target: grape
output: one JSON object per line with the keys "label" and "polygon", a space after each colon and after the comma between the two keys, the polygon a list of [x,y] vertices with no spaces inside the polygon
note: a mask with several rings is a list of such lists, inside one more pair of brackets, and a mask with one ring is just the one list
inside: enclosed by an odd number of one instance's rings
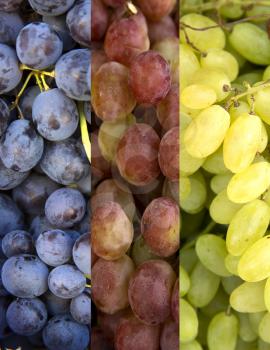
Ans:
{"label": "grape", "polygon": [[196,337],[198,333],[198,318],[195,309],[184,299],[180,298],[180,325],[181,323],[180,332],[180,342],[185,343],[187,343],[193,341]]}
{"label": "grape", "polygon": [[91,240],[92,248],[96,255],[106,260],[113,260],[121,258],[128,250],[133,240],[133,228],[131,223],[120,205],[115,202],[108,201],[103,204],[103,206],[97,207],[92,216],[91,228],[92,230]]}
{"label": "grape", "polygon": [[212,191],[217,194],[221,193],[222,191],[226,189],[229,182],[233,175],[234,174],[228,173],[224,174],[218,174],[212,177],[212,178],[210,182],[210,186]]}
{"label": "grape", "polygon": [[270,281],[269,277],[266,281],[265,287],[264,290],[264,299],[265,305],[269,313],[270,307]]}
{"label": "grape", "polygon": [[159,256],[166,257],[173,255],[179,248],[179,233],[180,229],[179,216],[179,209],[176,203],[172,200],[168,198],[164,197],[160,197],[155,199],[149,204],[144,212],[141,222],[141,231],[145,241],[148,246],[149,246],[153,253]]}
{"label": "grape", "polygon": [[179,272],[180,270],[179,276],[180,274],[180,296],[182,297],[186,295],[190,287],[190,279],[188,274],[184,267],[180,265]]}
{"label": "grape", "polygon": [[116,163],[120,172],[122,177],[132,184],[138,186],[142,186],[147,185],[154,181],[158,176],[160,172],[158,164],[158,150],[160,139],[154,130],[146,124],[135,124],[128,128],[118,144],[116,158]]}
{"label": "grape", "polygon": [[165,16],[171,13],[174,8],[176,1],[174,0],[160,0],[156,1],[150,0],[151,1],[141,0],[137,0],[136,2],[139,6],[146,17],[153,21],[158,21],[162,19]]}
{"label": "grape", "polygon": [[174,127],[167,132],[163,137],[160,142],[158,158],[160,167],[163,174],[165,176],[172,181],[177,181],[179,177],[179,127]]}
{"label": "grape", "polygon": [[159,348],[159,339],[160,331],[158,326],[153,327],[153,326],[146,325],[142,323],[133,316],[131,316],[122,319],[117,329],[115,337],[115,345],[117,350],[123,350],[127,349],[134,350],[138,349],[145,350],[155,350]]}
{"label": "grape", "polygon": [[19,104],[21,110],[24,117],[25,118],[29,120],[32,120],[32,109],[33,103],[36,97],[40,94],[40,90],[38,86],[33,86],[28,88],[27,88],[20,99]]}
{"label": "grape", "polygon": [[99,258],[92,268],[91,278],[92,282],[92,300],[99,309],[107,314],[113,314],[128,307],[128,283],[135,270],[133,262],[126,254],[119,259],[114,261],[107,261]]}
{"label": "grape", "polygon": [[18,186],[28,177],[29,173],[30,172],[18,172],[11,169],[6,168],[0,159],[0,189],[3,190],[9,190],[14,188]]}
{"label": "grape", "polygon": [[164,99],[158,103],[157,108],[157,117],[162,127],[165,131],[169,131],[170,129],[179,125],[179,87],[177,84],[173,84],[170,90]]}
{"label": "grape", "polygon": [[11,199],[11,198],[6,195],[2,194],[0,194],[0,215],[1,219],[0,232],[0,236],[2,237],[7,233],[11,231],[16,230],[24,229],[24,217],[22,213],[17,206]]}
{"label": "grape", "polygon": [[240,258],[239,256],[234,256],[230,254],[228,254],[225,258],[225,265],[228,271],[234,275],[238,275],[238,265]]}
{"label": "grape", "polygon": [[104,49],[106,54],[110,60],[119,62],[127,66],[129,66],[138,54],[148,50],[150,46],[149,38],[147,31],[147,24],[145,18],[140,11],[138,13],[127,17],[124,16],[120,16],[113,21],[109,27],[106,33],[104,44]]}
{"label": "grape", "polygon": [[202,166],[203,169],[210,173],[215,174],[224,174],[229,172],[224,163],[223,154],[223,146],[221,146],[213,153],[207,157]]}
{"label": "grape", "polygon": [[69,313],[70,309],[70,299],[66,299],[60,298],[55,295],[48,290],[44,295],[43,293],[42,300],[43,300],[45,304],[49,315],[55,316],[57,315]]}
{"label": "grape", "polygon": [[108,58],[106,55],[104,50],[102,49],[95,49],[91,50],[91,74],[90,72],[91,77],[95,77],[94,76],[99,69],[104,63],[108,62]]}
{"label": "grape", "polygon": [[92,164],[91,162],[92,173],[94,178],[98,183],[98,181],[111,176],[111,164],[105,159],[101,153],[100,147],[99,146],[97,130],[91,134],[91,158]]}
{"label": "grape", "polygon": [[70,299],[75,297],[82,293],[85,287],[86,282],[86,278],[84,276],[75,266],[66,264],[67,265],[61,265],[54,268],[50,273],[48,279],[48,283],[50,291],[57,296],[64,299]]}
{"label": "grape", "polygon": [[74,4],[75,0],[29,0],[29,2],[34,11],[42,15],[57,16],[63,14]]}
{"label": "grape", "polygon": [[53,192],[48,198],[45,205],[45,214],[47,218],[51,224],[56,225],[63,228],[68,228],[79,222],[83,217],[85,213],[86,209],[86,205],[85,200],[81,193],[77,190],[69,188],[63,188]]}
{"label": "grape", "polygon": [[[211,317],[212,317],[219,312],[226,310],[228,308],[228,304],[229,300],[228,296],[225,292],[221,286],[220,287],[217,293],[212,301],[206,306],[201,309],[201,312],[205,315]],[[225,277],[225,279],[227,278],[229,277]]]}
{"label": "grape", "polygon": [[259,91],[255,94],[254,109],[255,113],[268,125],[270,124],[270,113],[269,109],[267,105],[265,105],[265,101],[267,101],[269,97],[270,93],[270,91],[269,87],[266,87],[266,88],[260,91]]}
{"label": "grape", "polygon": [[87,74],[88,68],[90,61],[90,51],[87,49],[75,49],[65,54],[60,57],[55,66],[55,79],[57,87],[69,97],[76,100],[83,101],[89,101],[90,97],[90,91],[87,82]]}
{"label": "grape", "polygon": [[78,126],[79,116],[75,102],[66,96],[58,89],[52,89],[40,93],[33,102],[32,113],[33,121],[39,133],[46,139],[52,141],[60,141],[66,139],[72,135],[73,135]]}
{"label": "grape", "polygon": [[169,264],[162,260],[151,260],[145,262],[139,266],[129,282],[129,288],[128,292],[130,305],[136,317],[144,323],[152,326],[160,324],[166,320],[170,314],[170,300],[176,277],[174,272]]}
{"label": "grape", "polygon": [[16,11],[19,7],[22,2],[22,0],[1,0],[0,3],[0,10],[5,12],[9,12]]}
{"label": "grape", "polygon": [[111,7],[116,8],[124,4],[124,0],[103,0],[104,4],[106,4],[106,5]]}
{"label": "grape", "polygon": [[6,234],[3,239],[2,242],[2,249],[4,254],[9,258],[12,256],[22,254],[32,254],[34,249],[31,235],[28,232],[20,230],[15,230],[17,231],[12,231]]}
{"label": "grape", "polygon": [[177,37],[177,33],[176,26],[173,20],[170,16],[164,16],[158,21],[148,21],[148,33],[150,41],[152,45],[166,38],[173,37]]}
{"label": "grape", "polygon": [[98,323],[100,326],[103,332],[105,337],[112,342],[114,341],[116,332],[118,327],[121,320],[127,318],[131,316],[131,312],[129,308],[128,308],[121,310],[111,315],[110,314],[106,314],[100,311],[98,313]]}
{"label": "grape", "polygon": [[131,64],[130,71],[130,85],[136,99],[138,103],[156,104],[164,98],[170,90],[171,84],[170,70],[169,66],[167,62],[161,55],[154,51],[148,51],[140,54],[136,56],[133,60]]}
{"label": "grape", "polygon": [[51,318],[43,330],[43,340],[46,346],[50,350],[61,350],[59,349],[72,350],[85,349],[89,342],[89,331],[87,327],[78,323],[74,321],[70,315],[66,314],[67,315],[58,315]]}
{"label": "grape", "polygon": [[264,301],[264,297],[265,281],[262,281],[254,283],[245,282],[232,291],[230,298],[230,304],[236,311],[241,312],[255,313],[260,312],[266,310],[266,307]]}
{"label": "grape", "polygon": [[10,91],[18,85],[21,80],[22,76],[22,73],[19,68],[18,57],[17,59],[16,53],[14,49],[4,44],[0,44],[0,50],[1,54],[0,59],[0,94],[2,94]]}
{"label": "grape", "polygon": [[32,125],[28,120],[21,119],[12,122],[7,129],[4,135],[1,140],[0,147],[0,156],[3,163],[6,167],[15,171],[26,172],[34,167],[38,163],[42,156],[43,152],[44,144],[43,140],[35,131]]}
{"label": "grape", "polygon": [[175,322],[179,324],[179,289],[180,285],[179,278],[178,278],[175,283],[172,294],[171,299],[171,313],[173,318]]}
{"label": "grape", "polygon": [[48,286],[47,280],[49,272],[45,264],[36,257],[37,256],[26,254],[21,254],[23,255],[14,256],[5,261],[2,270],[2,282],[4,286],[9,292],[17,297],[24,298],[33,298],[41,295],[47,290]]}
{"label": "grape", "polygon": [[78,296],[72,299],[70,307],[70,310],[71,314],[75,321],[82,324],[90,324],[91,322],[91,300],[89,295],[85,293],[83,293]]}
{"label": "grape", "polygon": [[91,38],[91,31],[89,18],[91,18],[90,1],[84,0],[76,3],[73,7],[68,13],[66,18],[66,22],[72,37],[76,42],[84,46],[89,47]]}
{"label": "grape", "polygon": [[259,325],[259,330],[258,328],[259,333],[259,337],[265,342],[270,343],[269,331],[270,315],[269,313],[266,313],[262,319]]}
{"label": "grape", "polygon": [[0,99],[0,135],[1,137],[6,130],[8,126],[10,116],[10,112],[7,103],[2,99]]}
{"label": "grape", "polygon": [[177,324],[171,320],[168,320],[164,325],[161,333],[161,337],[160,342],[161,350],[165,350],[169,349],[174,350],[178,350],[179,348],[179,328]]}
{"label": "grape", "polygon": [[51,143],[47,143],[44,152],[43,156],[40,163],[41,168],[47,176],[56,182],[60,184],[67,185],[73,184],[77,182],[85,177],[89,174],[89,164],[85,153],[82,145],[80,141],[73,138],[68,139],[60,142]]}
{"label": "grape", "polygon": [[238,100],[238,105],[236,106],[232,105],[231,107],[230,105],[229,111],[228,109],[231,119],[231,123],[233,123],[238,117],[239,116],[245,113],[249,113],[250,111],[250,107],[248,103],[240,100],[239,102]]}
{"label": "grape", "polygon": [[50,223],[45,216],[35,216],[31,223],[29,231],[32,235],[33,239],[33,241],[37,241],[36,240],[40,234],[40,233],[45,232],[56,228],[51,224]]}
{"label": "grape", "polygon": [[194,84],[188,86],[182,91],[181,96],[181,103],[186,107],[193,109],[203,109],[209,107],[216,102],[217,96],[215,90],[206,85],[200,84]]}
{"label": "grape", "polygon": [[35,22],[27,25],[21,30],[17,38],[16,44],[16,48],[17,54],[21,62],[26,65],[32,68],[37,69],[44,69],[50,66],[55,63],[62,53],[63,48],[63,44],[56,32],[51,28],[48,24],[40,22]]}
{"label": "grape", "polygon": [[142,235],[139,235],[133,243],[131,254],[132,259],[134,263],[135,263],[137,267],[145,261],[149,260],[158,259],[159,257],[153,253],[148,245],[146,244],[144,239]]}
{"label": "grape", "polygon": [[128,82],[129,72],[128,68],[117,62],[109,62],[102,65],[94,76],[92,83],[92,105],[98,117],[107,122],[116,122],[125,118],[134,109],[136,102],[132,93],[129,88]]}
{"label": "grape", "polygon": [[93,349],[100,350],[105,350],[103,349],[110,350],[114,350],[114,347],[105,336],[103,330],[97,326],[91,328],[91,346]]}
{"label": "grape", "polygon": [[[93,0],[91,4],[91,40],[96,41],[101,40],[105,33],[107,29],[109,20],[109,13],[107,8],[103,3],[103,1],[99,0]],[[73,14],[74,18],[73,19],[76,24],[76,20],[75,16]]]}
{"label": "grape", "polygon": [[206,163],[209,158],[208,157],[205,161],[205,158],[196,158],[191,156],[187,151],[184,141],[184,134],[185,130],[184,130],[180,133],[179,137],[180,141],[180,150],[179,157],[180,175],[186,176],[191,175],[197,171],[202,165]]}
{"label": "grape", "polygon": [[90,238],[90,234],[86,233],[77,238],[77,239],[74,244],[72,254],[75,265],[77,266],[80,271],[86,274],[90,274],[91,273],[90,269],[91,263],[91,255]]}
{"label": "grape", "polygon": [[181,348],[181,350],[202,350],[202,348],[200,344],[195,340],[187,343],[182,343],[180,344]]}
{"label": "grape", "polygon": [[191,78],[196,71],[200,68],[200,64],[197,57],[190,47],[188,45],[180,44],[179,48],[180,52],[179,61],[179,69],[181,73],[180,76],[180,91],[190,84]]}
{"label": "grape", "polygon": [[[163,196],[168,197],[174,200],[175,202],[179,204],[180,195],[181,189],[178,188],[181,186],[181,180],[179,185],[178,181],[171,181],[167,179],[166,178],[163,185],[162,194]],[[188,183],[190,183],[190,182],[188,179]],[[188,194],[189,192],[190,188],[189,190],[188,188]],[[190,186],[188,185],[187,185],[188,187]]]}
{"label": "grape", "polygon": [[[22,20],[20,16],[16,13],[10,13],[2,12],[0,9],[0,42],[4,44],[13,45],[15,44],[17,36],[19,32],[23,27],[24,25]],[[0,7],[1,9],[1,4]]]}
{"label": "grape", "polygon": [[239,322],[239,335],[242,340],[246,342],[251,342],[257,339],[257,335],[252,328],[247,314],[240,313],[238,314]]}

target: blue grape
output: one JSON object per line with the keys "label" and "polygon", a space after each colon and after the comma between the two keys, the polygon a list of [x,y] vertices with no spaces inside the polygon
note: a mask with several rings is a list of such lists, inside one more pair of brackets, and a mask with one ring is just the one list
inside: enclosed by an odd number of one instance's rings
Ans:
{"label": "blue grape", "polygon": [[12,294],[17,297],[24,298],[33,298],[41,295],[47,291],[48,287],[48,277],[49,271],[46,265],[36,256],[27,254],[22,254],[24,255],[14,256],[6,260],[2,268],[2,282],[5,288]]}
{"label": "blue grape", "polygon": [[0,298],[0,339],[4,338],[10,334],[11,332],[8,326],[6,318],[6,314],[9,303],[9,301],[7,298],[1,297]]}
{"label": "blue grape", "polygon": [[0,144],[0,156],[3,163],[6,167],[15,171],[24,172],[28,171],[34,167],[38,163],[42,156],[43,152],[44,144],[43,140],[36,132],[31,124],[28,120],[21,119],[12,122],[9,126],[6,132],[2,138]]}
{"label": "blue grape", "polygon": [[56,83],[57,87],[65,93],[69,97],[76,100],[83,101],[90,101],[90,91],[88,87],[87,80],[87,76],[88,68],[90,64],[90,50],[86,49],[77,49],[69,52],[63,55],[57,62],[55,68],[55,75]]}
{"label": "blue grape", "polygon": [[13,199],[21,210],[26,213],[32,215],[37,215],[44,214],[44,206],[46,201],[50,194],[59,188],[59,185],[54,182],[46,176],[32,173],[26,180],[13,189],[12,195]]}
{"label": "blue grape", "polygon": [[11,169],[6,168],[0,158],[0,190],[9,190],[14,188],[19,185],[28,177],[29,173],[30,172],[18,172]]}
{"label": "blue grape", "polygon": [[55,88],[41,93],[37,96],[33,103],[32,112],[33,121],[39,133],[46,139],[52,141],[59,141],[64,140],[71,136],[75,131],[77,129],[79,118],[77,107],[74,101],[69,98],[63,93],[59,89]]}
{"label": "blue grape", "polygon": [[87,210],[86,214],[85,215],[81,221],[74,227],[79,232],[82,234],[84,234],[86,232],[90,232],[91,227],[90,226],[90,210]]}
{"label": "blue grape", "polygon": [[40,165],[45,174],[58,183],[65,185],[68,185],[76,183],[89,174],[89,169],[90,167],[83,147],[81,142],[73,138],[69,138],[69,139],[59,142],[52,143],[54,142],[47,143],[45,149],[43,157],[41,160]]}
{"label": "blue grape", "polygon": [[[1,273],[3,264],[4,263],[0,262],[0,297],[4,297],[9,295],[10,294],[5,288],[2,282]],[[1,337],[1,329],[0,331],[0,339]],[[0,298],[0,302],[1,304],[1,299],[3,298]],[[0,328],[1,326],[1,321],[0,323]]]}
{"label": "blue grape", "polygon": [[78,183],[77,181],[77,186],[78,190],[80,190],[83,194],[91,196],[90,195],[92,189],[91,182],[91,174],[89,173],[86,177],[82,178]]}
{"label": "blue grape", "polygon": [[91,5],[89,0],[83,0],[85,1],[80,1],[68,12],[66,21],[72,37],[75,41],[83,46],[90,47],[91,37],[91,23],[89,19],[91,18]]}
{"label": "blue grape", "polygon": [[43,331],[43,339],[46,346],[49,350],[83,350],[87,348],[90,339],[88,326],[80,324],[74,321],[72,317],[68,314],[65,315],[60,315],[56,316],[49,320]]}
{"label": "blue grape", "polygon": [[30,229],[29,230],[32,235],[34,241],[36,241],[39,235],[44,232],[47,231],[55,229],[55,226],[51,224],[45,216],[39,216],[41,215],[34,217],[30,225]]}
{"label": "blue grape", "polygon": [[75,0],[29,0],[29,2],[31,6],[35,11],[36,12],[42,15],[55,16],[57,16],[63,14],[68,11],[70,7],[74,4]]}
{"label": "blue grape", "polygon": [[73,241],[73,245],[74,244],[76,240],[80,237],[80,233],[74,230],[70,229],[71,230],[66,229],[65,232],[66,233],[68,234]]}
{"label": "blue grape", "polygon": [[52,230],[40,234],[36,242],[36,250],[39,257],[45,263],[50,266],[58,266],[63,264],[69,261],[72,255],[73,240],[69,234],[63,231],[59,230]]}
{"label": "blue grape", "polygon": [[63,48],[63,44],[57,33],[51,28],[48,24],[40,22],[35,22],[27,25],[21,30],[17,38],[16,44],[16,48],[17,54],[21,62],[26,65],[34,69],[42,70],[49,67],[55,63],[62,53]]}
{"label": "blue grape", "polygon": [[56,295],[49,291],[47,291],[42,297],[45,303],[49,314],[52,316],[69,313],[70,307],[70,299],[64,299],[56,296]]}
{"label": "blue grape", "polygon": [[23,254],[30,254],[34,252],[34,248],[33,244],[32,237],[28,232],[21,230],[16,230],[10,232],[5,235],[2,241],[2,249],[5,255],[9,258],[16,255]]}
{"label": "blue grape", "polygon": [[24,24],[21,18],[18,14],[19,13],[8,13],[1,11],[0,12],[0,42],[6,44],[14,45],[16,43],[16,39],[20,30],[23,28]]}
{"label": "blue grape", "polygon": [[29,336],[34,334],[38,332],[43,328],[46,323],[47,319],[47,311],[45,305],[42,301],[37,298],[31,299],[18,299],[12,302],[9,306],[6,314],[7,322],[10,328],[16,333],[20,335]]}
{"label": "blue grape", "polygon": [[20,229],[24,229],[24,217],[22,213],[17,206],[12,200],[11,198],[6,195],[2,194],[0,194],[0,216],[1,220],[0,229],[0,237],[11,231]]}
{"label": "blue grape", "polygon": [[0,137],[4,133],[7,128],[10,117],[10,113],[9,108],[5,101],[4,100],[0,98]]}
{"label": "blue grape", "polygon": [[18,10],[20,5],[21,4],[23,0],[0,0],[0,9],[1,11],[10,12]]}
{"label": "blue grape", "polygon": [[84,292],[78,296],[72,299],[70,306],[70,310],[71,314],[75,321],[76,321],[83,324],[90,324],[91,322],[91,302],[90,295]]}
{"label": "blue grape", "polygon": [[0,44],[0,94],[2,94],[10,91],[16,87],[18,85],[21,80],[22,76],[22,72],[19,68],[19,63],[14,49],[4,44]]}
{"label": "blue grape", "polygon": [[28,88],[27,88],[22,95],[19,101],[19,106],[23,115],[25,119],[32,120],[32,109],[33,103],[36,97],[39,95],[40,91],[39,87],[37,86],[32,86]]}
{"label": "blue grape", "polygon": [[85,213],[86,209],[86,203],[84,198],[82,194],[77,190],[69,188],[61,188],[52,193],[47,200],[45,206],[45,214],[50,223],[60,228],[68,228],[79,222],[83,217]]}
{"label": "blue grape", "polygon": [[89,102],[84,102],[84,110],[85,116],[89,124],[91,124],[91,106]]}
{"label": "blue grape", "polygon": [[48,279],[48,283],[50,291],[57,296],[64,299],[70,299],[75,297],[82,293],[85,287],[86,283],[86,278],[76,267],[72,265],[66,264],[67,265],[62,265],[55,268],[50,272]]}
{"label": "blue grape", "polygon": [[90,239],[90,235],[89,233],[85,233],[77,239],[74,245],[72,255],[73,253],[73,258],[74,262],[80,271],[81,271],[85,274],[90,274],[91,270],[91,254]]}

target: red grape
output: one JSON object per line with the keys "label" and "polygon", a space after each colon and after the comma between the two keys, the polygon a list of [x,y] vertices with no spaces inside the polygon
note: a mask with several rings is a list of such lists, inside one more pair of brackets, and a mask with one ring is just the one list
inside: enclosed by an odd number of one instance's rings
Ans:
{"label": "red grape", "polygon": [[91,73],[92,79],[100,67],[102,65],[107,62],[108,62],[108,58],[106,55],[104,50],[100,49],[94,49],[92,50],[91,63]]}
{"label": "red grape", "polygon": [[157,106],[157,117],[162,127],[165,131],[167,131],[174,127],[179,126],[179,85],[177,84],[173,84],[169,92],[166,97],[162,100],[161,100]]}
{"label": "red grape", "polygon": [[177,37],[177,31],[176,26],[173,20],[170,16],[164,16],[160,21],[156,22],[148,21],[148,32],[150,41],[152,45],[157,42],[169,37]]}
{"label": "red grape", "polygon": [[178,323],[179,323],[179,279],[177,279],[175,283],[175,284],[172,295],[171,304],[171,313],[175,322]]}
{"label": "red grape", "polygon": [[105,336],[101,328],[100,328],[96,326],[95,327],[91,327],[91,349],[94,350],[114,350],[114,348],[113,346]]}
{"label": "red grape", "polygon": [[91,133],[91,142],[92,162],[91,167],[93,176],[100,180],[104,178],[109,177],[110,173],[110,165],[103,157],[100,151],[98,144],[98,137],[96,132]]}
{"label": "red grape", "polygon": [[136,0],[136,2],[144,14],[147,18],[153,21],[158,21],[172,12],[176,3],[176,0]]}
{"label": "red grape", "polygon": [[160,349],[163,350],[179,350],[179,325],[177,324],[173,321],[172,320],[168,320],[164,325],[162,330],[160,342]]}
{"label": "red grape", "polygon": [[125,0],[103,0],[104,4],[106,4],[108,6],[115,8],[121,6],[125,4]]}
{"label": "red grape", "polygon": [[130,308],[126,308],[128,309],[121,310],[111,315],[103,313],[104,312],[98,312],[98,323],[102,329],[107,339],[108,339],[113,343],[115,338],[115,334],[118,326],[121,320],[128,315],[132,313],[131,312]]}
{"label": "red grape", "polygon": [[101,0],[92,0],[91,7],[91,38],[93,41],[97,41],[101,39],[104,35],[106,31],[108,24],[109,18],[109,14],[107,9],[104,5]]}

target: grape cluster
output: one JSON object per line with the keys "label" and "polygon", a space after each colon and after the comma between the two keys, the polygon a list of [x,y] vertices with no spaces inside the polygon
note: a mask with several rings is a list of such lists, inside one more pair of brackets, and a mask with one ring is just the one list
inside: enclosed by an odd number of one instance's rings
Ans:
{"label": "grape cluster", "polygon": [[270,117],[269,100],[270,96],[269,73],[270,57],[269,24],[270,8],[267,2],[261,6],[252,0],[247,8],[245,1],[222,2],[218,8],[216,2],[197,1],[184,1],[180,21],[180,188],[181,226],[180,271],[180,346],[182,350],[270,350],[270,265],[269,244],[270,202],[269,198],[270,180],[269,144],[270,130]]}
{"label": "grape cluster", "polygon": [[91,45],[91,85],[92,128],[91,138],[92,154],[91,231],[92,264],[91,281],[93,308],[91,335],[91,349],[96,350],[179,350],[179,243],[180,223],[178,183],[179,179],[179,40],[177,32],[178,10],[176,0],[138,0],[133,2],[122,0],[92,0]]}
{"label": "grape cluster", "polygon": [[90,0],[0,0],[0,278],[0,349],[51,350],[87,350],[90,344],[91,302],[90,282],[91,264],[90,231],[90,194],[91,190],[90,167],[90,144],[88,130],[90,119]]}

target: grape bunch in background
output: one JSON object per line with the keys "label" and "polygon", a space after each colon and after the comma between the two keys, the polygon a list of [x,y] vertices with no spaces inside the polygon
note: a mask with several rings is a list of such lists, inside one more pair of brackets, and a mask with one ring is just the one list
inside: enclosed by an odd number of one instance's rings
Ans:
{"label": "grape bunch in background", "polygon": [[90,248],[90,143],[88,129],[90,122],[90,1],[84,0],[0,0],[0,211],[0,347],[4,349],[83,350],[88,349],[90,342],[91,303],[90,286],[91,253]]}
{"label": "grape bunch in background", "polygon": [[270,2],[242,1],[209,2],[188,0],[182,2],[180,21],[180,204],[182,216],[180,260],[180,341],[182,350],[270,350],[270,258],[269,241],[270,203],[269,199],[270,181],[269,145],[270,127],[270,74],[270,41],[269,36]]}
{"label": "grape bunch in background", "polygon": [[91,70],[92,74],[91,99],[92,114],[91,135],[92,158],[91,227],[92,266],[91,279],[91,294],[93,305],[91,331],[91,350],[179,350],[179,258],[179,174],[179,70],[178,4],[173,0],[139,0],[135,1],[115,0],[93,0],[92,4],[91,43]]}

